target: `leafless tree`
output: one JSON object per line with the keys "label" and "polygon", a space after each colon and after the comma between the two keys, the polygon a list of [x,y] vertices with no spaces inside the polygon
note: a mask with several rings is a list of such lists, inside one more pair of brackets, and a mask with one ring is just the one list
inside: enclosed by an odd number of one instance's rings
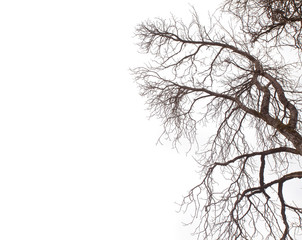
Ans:
{"label": "leafless tree", "polygon": [[[229,16],[233,24],[221,24],[222,20],[213,16],[211,24],[207,28],[201,25],[197,12],[192,10],[192,21],[187,24],[173,16],[170,20],[159,19],[143,22],[136,29],[140,50],[153,56],[153,61],[147,65],[133,69],[133,73],[139,86],[141,95],[145,97],[151,115],[160,118],[163,124],[163,135],[171,139],[176,146],[187,139],[196,153],[195,159],[200,165],[201,182],[192,188],[184,198],[181,206],[183,210],[193,214],[191,223],[194,227],[194,233],[201,239],[302,239],[302,208],[285,195],[286,184],[302,179],[302,171],[300,166],[302,151],[301,110],[302,105],[300,77],[301,73],[301,31],[302,5],[301,1],[283,0],[226,0],[221,16]],[[202,130],[205,125],[210,126],[214,134],[204,141]]]}

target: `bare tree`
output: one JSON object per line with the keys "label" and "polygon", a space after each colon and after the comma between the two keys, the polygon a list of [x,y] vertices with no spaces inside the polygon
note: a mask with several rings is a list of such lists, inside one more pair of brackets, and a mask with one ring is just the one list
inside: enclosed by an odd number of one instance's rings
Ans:
{"label": "bare tree", "polygon": [[[195,160],[200,164],[201,182],[188,192],[181,205],[182,209],[193,214],[191,224],[195,226],[195,234],[201,239],[300,239],[302,232],[302,208],[285,196],[285,185],[302,178],[302,171],[300,166],[302,151],[301,112],[302,103],[300,79],[301,73],[301,31],[302,5],[301,1],[283,0],[274,1],[266,0],[227,0],[222,9],[222,16],[229,14],[233,24],[229,27],[224,26],[213,17],[211,25],[207,28],[201,25],[196,11],[192,11],[192,20],[188,25],[173,16],[170,20],[159,19],[144,22],[137,27],[136,34],[140,41],[139,46],[142,51],[153,55],[153,61],[145,66],[132,69],[142,96],[146,97],[146,101],[152,116],[159,117],[162,121],[164,130],[163,135],[171,139],[176,146],[186,139],[196,152]],[[217,124],[212,129],[213,135],[204,142],[202,136],[202,127],[213,122]]]}

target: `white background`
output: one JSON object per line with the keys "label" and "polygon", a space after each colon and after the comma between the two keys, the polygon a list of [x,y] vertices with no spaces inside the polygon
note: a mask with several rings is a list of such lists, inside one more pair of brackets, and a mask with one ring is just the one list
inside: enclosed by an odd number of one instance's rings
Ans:
{"label": "white background", "polygon": [[143,99],[139,95],[128,68],[142,65],[145,58],[139,54],[133,37],[135,26],[143,20],[156,17],[169,17],[170,13],[183,17],[190,17],[190,3],[196,7],[206,20],[209,7],[196,0],[188,1],[103,1],[83,0],[21,1],[12,0],[0,2],[0,240],[40,239],[73,240],[82,239],[142,239],[146,240],[163,239],[190,239],[190,229],[181,227],[182,215],[175,213],[178,208],[175,202],[180,202],[187,191],[198,179],[196,166],[191,158],[172,150],[170,145],[156,147],[156,141],[162,131],[157,120],[148,121]]}
{"label": "white background", "polygon": [[101,1],[83,0],[22,1],[8,0],[0,2],[0,240],[41,240],[115,239],[150,240],[159,239],[172,240],[194,239],[190,235],[192,229],[182,227],[183,215],[175,213],[179,209],[175,202],[181,202],[183,196],[198,180],[197,168],[191,157],[171,149],[171,145],[155,145],[162,130],[158,121],[147,119],[148,113],[128,68],[142,65],[147,57],[138,54],[134,36],[135,26],[144,20],[159,17],[167,18],[171,14],[188,19],[190,15],[190,4],[194,5],[202,21],[207,22],[209,10],[214,10],[220,0],[205,1],[195,0],[186,1],[158,0]]}

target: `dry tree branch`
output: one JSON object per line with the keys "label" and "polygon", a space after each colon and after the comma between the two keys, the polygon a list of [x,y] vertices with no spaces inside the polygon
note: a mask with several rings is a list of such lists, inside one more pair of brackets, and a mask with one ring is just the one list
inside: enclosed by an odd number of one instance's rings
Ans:
{"label": "dry tree branch", "polygon": [[[294,204],[289,203],[285,197],[284,183],[302,177],[302,171],[290,171],[290,165],[300,163],[302,153],[301,102],[299,80],[293,73],[301,64],[300,60],[286,63],[282,55],[284,47],[294,48],[300,51],[301,26],[298,18],[301,13],[301,3],[293,1],[283,1],[277,6],[274,2],[249,0],[242,1],[228,0],[224,8],[239,18],[241,9],[250,16],[240,21],[242,29],[228,30],[219,23],[207,29],[200,23],[196,12],[193,12],[193,21],[187,25],[174,17],[170,20],[159,19],[141,23],[136,30],[136,37],[140,39],[139,46],[142,51],[153,55],[154,61],[144,67],[139,67],[132,70],[140,90],[141,95],[146,97],[151,116],[156,116],[162,120],[164,130],[162,135],[172,140],[175,147],[186,138],[192,149],[194,144],[204,144],[204,149],[197,150],[197,160],[200,165],[201,181],[185,196],[181,205],[182,209],[193,214],[191,224],[195,224],[195,234],[202,239],[292,239],[302,233],[302,210]],[[199,127],[215,119],[216,127],[212,136],[205,143],[199,138]],[[286,43],[281,39],[283,32],[296,29],[296,34],[290,35]],[[258,6],[261,19],[253,28],[251,24],[256,21],[252,13],[256,11]],[[277,20],[276,9],[280,6],[285,9]],[[290,44],[291,39],[295,39],[295,44]]]}

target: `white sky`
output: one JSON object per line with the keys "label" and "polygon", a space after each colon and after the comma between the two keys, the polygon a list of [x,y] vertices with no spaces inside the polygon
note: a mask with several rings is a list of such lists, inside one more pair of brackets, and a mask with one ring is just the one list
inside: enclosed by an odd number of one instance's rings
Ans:
{"label": "white sky", "polygon": [[[115,1],[71,0],[33,1],[8,0],[0,2],[0,239],[6,240],[29,239],[33,240],[104,239],[108,240],[137,239],[151,240],[158,239],[172,240],[194,239],[189,236],[192,229],[181,227],[182,215],[176,213],[177,205],[173,202],[180,202],[185,193],[199,179],[193,159],[170,149],[171,145],[155,146],[157,139],[161,132],[161,128],[156,120],[148,121],[143,99],[139,95],[128,69],[142,64],[144,57],[138,54],[133,35],[135,25],[148,18],[167,17],[173,12],[176,16],[189,17],[190,3],[195,6],[202,19],[207,19],[207,13],[211,6],[203,4],[201,0],[181,1],[163,0],[143,1]],[[211,5],[215,6],[219,0],[211,0]]]}

